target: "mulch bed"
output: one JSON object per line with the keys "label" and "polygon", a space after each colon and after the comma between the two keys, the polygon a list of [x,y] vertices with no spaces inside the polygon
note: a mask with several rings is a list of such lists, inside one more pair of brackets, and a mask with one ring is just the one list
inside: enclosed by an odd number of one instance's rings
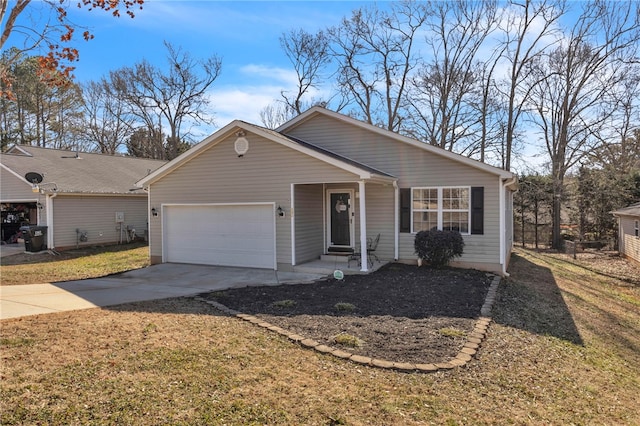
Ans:
{"label": "mulch bed", "polygon": [[[390,264],[369,275],[350,275],[341,280],[329,279],[309,284],[284,285],[269,287],[246,287],[201,295],[216,301],[232,309],[261,318],[270,323],[321,343],[360,355],[394,362],[423,363],[445,362],[456,356],[465,343],[467,335],[473,330],[492,279],[484,272],[451,268],[437,269],[400,264]],[[339,335],[356,337],[362,343],[358,347],[337,343],[335,339]]]}

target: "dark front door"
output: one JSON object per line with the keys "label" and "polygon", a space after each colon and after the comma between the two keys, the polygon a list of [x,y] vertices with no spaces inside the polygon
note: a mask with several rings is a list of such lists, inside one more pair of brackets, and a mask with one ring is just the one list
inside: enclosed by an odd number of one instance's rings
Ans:
{"label": "dark front door", "polygon": [[348,192],[332,192],[330,195],[330,242],[331,246],[344,246],[349,247],[352,245],[351,240],[351,194]]}

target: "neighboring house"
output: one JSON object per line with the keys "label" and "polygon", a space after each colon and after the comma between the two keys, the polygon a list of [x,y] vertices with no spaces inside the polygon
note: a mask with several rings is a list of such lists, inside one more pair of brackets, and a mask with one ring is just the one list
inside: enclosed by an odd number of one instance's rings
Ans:
{"label": "neighboring house", "polygon": [[36,225],[47,226],[47,248],[52,249],[74,248],[79,246],[117,243],[133,236],[133,229],[142,237],[147,229],[148,196],[144,190],[134,188],[136,181],[163,165],[164,161],[25,146],[13,146],[7,152],[0,154],[0,201],[2,209],[2,243],[15,242],[20,227],[24,225]]}
{"label": "neighboring house", "polygon": [[274,131],[240,121],[234,121],[137,183],[148,190],[152,215],[149,220],[151,263],[170,262],[240,266],[292,270],[327,253],[356,250],[365,253],[360,269],[367,272],[366,240],[381,235],[376,255],[381,259],[416,263],[414,236],[421,229],[458,229],[465,237],[464,255],[454,264],[505,274],[512,246],[512,193],[516,188],[516,179],[511,173],[319,107],[314,107]]}
{"label": "neighboring house", "polygon": [[619,251],[621,255],[636,262],[640,263],[640,202],[618,210],[611,213],[618,219]]}

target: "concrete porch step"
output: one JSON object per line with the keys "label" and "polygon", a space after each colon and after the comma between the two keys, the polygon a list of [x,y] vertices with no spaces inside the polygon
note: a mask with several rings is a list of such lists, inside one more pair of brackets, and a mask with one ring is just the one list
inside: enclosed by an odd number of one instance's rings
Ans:
{"label": "concrete porch step", "polygon": [[330,254],[324,254],[320,256],[320,261],[330,262],[347,263],[350,255],[351,254],[347,253],[341,254],[343,253],[337,254],[332,253]]}
{"label": "concrete porch step", "polygon": [[348,265],[345,263],[330,261],[323,261],[319,259],[294,266],[293,268],[293,272],[313,273],[331,275],[336,269],[340,269],[345,275],[356,274],[366,274],[375,271],[387,263],[388,261],[374,262],[373,267],[367,272],[360,271],[361,267],[359,266],[357,261],[353,261]]}

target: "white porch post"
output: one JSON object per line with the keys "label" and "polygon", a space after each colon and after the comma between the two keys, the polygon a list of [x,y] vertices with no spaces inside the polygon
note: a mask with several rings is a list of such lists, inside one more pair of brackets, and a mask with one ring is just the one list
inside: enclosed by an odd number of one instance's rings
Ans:
{"label": "white porch post", "polygon": [[359,181],[360,205],[360,240],[361,262],[361,272],[368,272],[368,262],[367,245],[366,206],[365,183],[363,180]]}
{"label": "white porch post", "polygon": [[399,256],[399,188],[396,180],[393,182],[394,192],[394,260],[398,262]]}
{"label": "white porch post", "polygon": [[291,205],[290,212],[290,221],[291,243],[291,262],[292,266],[296,266],[296,246],[295,223],[295,219],[294,215],[295,207],[295,186],[292,182],[290,190],[290,200],[291,198],[290,205]]}

